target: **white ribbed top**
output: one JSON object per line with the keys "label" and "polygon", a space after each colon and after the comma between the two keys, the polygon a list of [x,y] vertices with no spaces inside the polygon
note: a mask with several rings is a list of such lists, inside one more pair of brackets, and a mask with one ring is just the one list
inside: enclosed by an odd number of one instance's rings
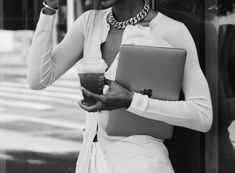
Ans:
{"label": "white ribbed top", "polygon": [[[145,27],[140,25],[128,26],[125,30],[123,35],[122,44],[138,44],[155,46],[183,48],[187,50],[187,57],[184,72],[182,87],[185,97],[185,101],[164,101],[155,99],[151,99],[136,92],[128,110],[136,115],[164,122],[173,125],[180,126],[203,132],[209,131],[212,123],[212,108],[210,94],[207,82],[201,70],[199,63],[195,45],[190,33],[185,25],[170,18],[160,13],[159,13],[150,23],[149,27]],[[78,18],[70,29],[62,42],[54,48],[52,46],[52,38],[53,24],[55,16],[48,16],[41,13],[32,45],[29,55],[28,82],[32,89],[41,89],[48,86],[70,68],[83,57],[84,61],[88,57],[101,57],[100,44],[106,40],[110,27],[106,21],[106,17],[110,10],[111,9],[96,11],[94,10],[86,12]],[[83,147],[79,158],[77,172],[82,173],[87,173],[89,161],[89,155],[91,151],[92,141],[96,133],[97,124],[99,128],[98,135],[98,139],[102,144],[101,146],[108,160],[111,169],[115,169],[115,163],[111,159],[120,160],[122,155],[116,154],[122,152],[120,146],[115,144],[120,138],[108,136],[105,131],[107,125],[108,111],[103,111],[87,116]],[[113,63],[109,69],[105,74],[106,78],[114,80],[118,61],[118,54]],[[131,142],[134,148],[136,144],[143,142],[147,139],[151,141],[148,136],[139,136],[131,138],[122,138],[122,141]],[[124,154],[130,155],[132,151],[130,150]]]}

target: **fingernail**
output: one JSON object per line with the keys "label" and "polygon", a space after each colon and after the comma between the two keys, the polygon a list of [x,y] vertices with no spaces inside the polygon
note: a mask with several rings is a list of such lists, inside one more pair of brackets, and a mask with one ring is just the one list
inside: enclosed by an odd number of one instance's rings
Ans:
{"label": "fingernail", "polygon": [[86,88],[82,87],[81,90],[86,91]]}

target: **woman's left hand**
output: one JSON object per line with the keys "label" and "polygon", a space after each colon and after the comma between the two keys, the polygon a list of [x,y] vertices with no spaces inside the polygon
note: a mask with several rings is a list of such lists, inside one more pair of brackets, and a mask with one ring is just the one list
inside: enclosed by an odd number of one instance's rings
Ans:
{"label": "woman's left hand", "polygon": [[131,92],[125,88],[123,87],[115,81],[112,81],[106,80],[106,82],[109,86],[109,89],[107,94],[101,95],[96,94],[89,91],[84,88],[82,88],[82,92],[84,96],[95,98],[93,99],[97,100],[97,103],[91,106],[88,106],[81,103],[83,102],[80,102],[78,103],[82,109],[83,109],[89,112],[96,112],[104,110],[112,110],[122,108],[128,108],[130,105],[132,101],[133,96],[133,92]]}

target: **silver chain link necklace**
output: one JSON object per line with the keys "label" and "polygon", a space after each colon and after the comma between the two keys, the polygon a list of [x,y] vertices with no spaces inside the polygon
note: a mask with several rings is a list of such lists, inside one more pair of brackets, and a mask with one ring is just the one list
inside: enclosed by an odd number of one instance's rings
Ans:
{"label": "silver chain link necklace", "polygon": [[136,24],[145,18],[148,14],[150,10],[150,7],[146,0],[145,0],[145,4],[143,10],[135,16],[123,22],[119,22],[114,18],[113,14],[113,10],[108,14],[107,19],[107,23],[108,23],[114,27],[115,28],[119,30],[121,29],[125,29],[127,25],[134,25]]}

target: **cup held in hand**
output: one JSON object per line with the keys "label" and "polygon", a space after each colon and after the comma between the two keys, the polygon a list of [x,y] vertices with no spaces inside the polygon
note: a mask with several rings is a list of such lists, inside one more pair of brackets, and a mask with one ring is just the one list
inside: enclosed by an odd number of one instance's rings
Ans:
{"label": "cup held in hand", "polygon": [[[78,62],[78,66],[77,67],[78,73],[80,80],[81,86],[91,92],[98,94],[103,94],[103,90],[104,84],[105,79],[104,74],[107,67],[107,65],[102,58],[84,58]],[[82,96],[84,96],[84,100],[82,100],[82,104],[89,106],[94,105],[96,102],[96,100],[92,98],[85,95]]]}

